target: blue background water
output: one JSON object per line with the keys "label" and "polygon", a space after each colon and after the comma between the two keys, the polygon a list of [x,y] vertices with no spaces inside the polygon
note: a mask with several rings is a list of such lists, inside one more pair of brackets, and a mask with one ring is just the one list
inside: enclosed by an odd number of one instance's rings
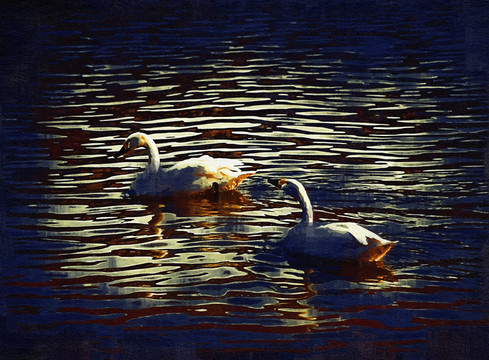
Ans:
{"label": "blue background water", "polygon": [[[199,359],[227,358],[342,359],[446,359],[479,358],[488,351],[487,242],[488,32],[486,3],[454,1],[314,1],[236,1],[205,2],[109,1],[21,3],[2,5],[1,139],[2,197],[0,344],[4,358],[117,359],[156,358]],[[149,133],[158,144],[163,165],[202,154],[238,158],[258,173],[242,185],[241,192],[216,199],[136,200],[121,196],[146,161],[144,152],[120,161],[109,157],[135,129]],[[313,202],[317,221],[355,221],[389,239],[400,241],[381,264],[370,266],[333,265],[324,260],[316,263],[289,258],[277,244],[283,233],[301,218],[298,204],[266,183],[268,178],[291,177],[302,180]]]}

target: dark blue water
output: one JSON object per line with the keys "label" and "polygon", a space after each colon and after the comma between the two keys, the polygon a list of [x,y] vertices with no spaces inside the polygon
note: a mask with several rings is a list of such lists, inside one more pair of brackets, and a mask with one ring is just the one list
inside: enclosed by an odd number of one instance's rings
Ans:
{"label": "dark blue water", "polygon": [[[488,206],[487,153],[489,101],[486,5],[453,1],[370,2],[344,1],[299,1],[65,2],[51,1],[37,8],[26,4],[2,5],[1,110],[1,246],[0,351],[6,359],[124,359],[147,358],[205,359],[259,359],[273,357],[288,359],[480,359],[488,349],[487,244]],[[144,151],[118,161],[109,155],[119,149],[126,136],[137,130],[149,133],[157,143],[163,165],[200,155],[236,158],[258,173],[241,185],[239,192],[217,198],[133,199],[122,196],[146,162]],[[296,201],[271,187],[266,180],[281,177],[299,178],[312,198],[317,222],[354,221],[398,243],[380,265],[342,265],[291,258],[278,245],[282,233],[300,221],[300,209]]]}

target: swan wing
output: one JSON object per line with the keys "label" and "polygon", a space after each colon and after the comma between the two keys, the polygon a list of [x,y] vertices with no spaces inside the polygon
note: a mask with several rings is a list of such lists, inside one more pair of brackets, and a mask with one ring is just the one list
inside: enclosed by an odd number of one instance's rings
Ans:
{"label": "swan wing", "polygon": [[221,190],[233,190],[244,180],[255,173],[254,171],[243,172],[238,168],[244,164],[240,161],[235,159],[217,158],[213,158],[207,155],[197,158],[192,158],[181,161],[166,170],[161,171],[159,180],[162,190],[165,188],[169,191],[175,192],[182,191],[198,191],[210,188],[217,182]]}
{"label": "swan wing", "polygon": [[339,223],[331,223],[320,227],[327,229],[326,228],[338,233],[345,234],[349,234],[352,236],[362,245],[369,246],[369,239],[373,239],[378,241],[383,244],[390,242],[382,238],[378,235],[371,231],[355,223],[347,222],[343,222]]}
{"label": "swan wing", "polygon": [[243,163],[239,160],[235,159],[219,158],[213,158],[207,155],[202,156],[197,158],[190,158],[179,162],[173,165],[169,170],[181,170],[187,168],[197,168],[207,173],[217,173],[220,168],[227,168],[232,171],[240,172],[240,166],[243,166]]}
{"label": "swan wing", "polygon": [[304,254],[309,256],[324,257],[335,259],[356,258],[360,248],[364,248],[368,243],[363,244],[350,232],[346,226],[339,226],[321,225],[300,223],[288,231],[282,242],[283,246],[290,252],[298,254]]}

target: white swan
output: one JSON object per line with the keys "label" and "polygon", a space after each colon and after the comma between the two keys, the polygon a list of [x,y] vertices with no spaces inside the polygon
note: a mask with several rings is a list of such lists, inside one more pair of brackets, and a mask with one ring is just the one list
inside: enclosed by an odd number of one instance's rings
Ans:
{"label": "white swan", "polygon": [[301,222],[288,231],[286,235],[280,243],[288,251],[294,254],[333,259],[341,261],[355,261],[368,262],[381,260],[388,251],[395,245],[396,241],[389,241],[355,223],[347,222],[342,222],[327,224],[314,223],[313,218],[313,211],[311,203],[304,187],[299,181],[292,179],[282,179],[278,180],[270,180],[270,182],[288,194],[293,196],[300,202],[302,210],[302,218]]}
{"label": "white swan", "polygon": [[149,156],[148,163],[144,171],[138,174],[130,189],[130,193],[137,195],[168,196],[175,195],[179,193],[198,193],[208,189],[213,189],[217,191],[223,191],[234,190],[244,180],[255,173],[254,171],[243,172],[238,167],[243,165],[241,161],[235,159],[213,158],[207,155],[196,158],[190,158],[179,162],[168,168],[161,168],[158,149],[156,143],[146,134],[137,132],[128,136],[122,147],[114,156],[116,158],[120,156],[129,154],[138,147],[145,147],[148,151]]}

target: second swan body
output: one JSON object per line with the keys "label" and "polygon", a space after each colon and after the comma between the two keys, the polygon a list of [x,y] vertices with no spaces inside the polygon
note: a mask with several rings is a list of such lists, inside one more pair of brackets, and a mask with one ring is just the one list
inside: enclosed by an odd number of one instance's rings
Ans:
{"label": "second swan body", "polygon": [[270,182],[288,194],[293,196],[300,202],[302,210],[302,218],[301,222],[289,230],[286,235],[280,243],[285,249],[293,254],[344,261],[355,261],[368,262],[381,260],[390,249],[397,243],[387,240],[355,223],[349,222],[341,222],[325,224],[313,222],[313,212],[311,203],[304,187],[299,181],[292,179],[281,179],[276,181],[272,180]]}

